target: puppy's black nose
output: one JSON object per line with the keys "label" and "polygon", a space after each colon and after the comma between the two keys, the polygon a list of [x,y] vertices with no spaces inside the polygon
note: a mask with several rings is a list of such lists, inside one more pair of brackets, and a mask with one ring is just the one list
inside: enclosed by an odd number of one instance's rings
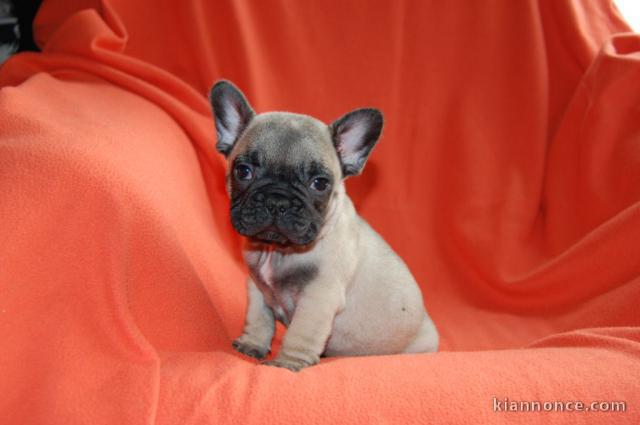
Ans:
{"label": "puppy's black nose", "polygon": [[277,215],[284,214],[291,206],[291,201],[286,197],[282,195],[278,194],[270,194],[266,201],[265,205],[269,212],[273,215]]}

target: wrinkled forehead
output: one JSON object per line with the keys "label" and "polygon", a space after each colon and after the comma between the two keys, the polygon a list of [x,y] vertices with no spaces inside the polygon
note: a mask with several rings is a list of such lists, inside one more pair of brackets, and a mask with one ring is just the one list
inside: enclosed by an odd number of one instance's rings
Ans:
{"label": "wrinkled forehead", "polygon": [[339,162],[331,140],[327,125],[316,119],[301,115],[286,113],[267,113],[256,116],[239,142],[238,151],[255,156],[256,160],[265,165],[298,166],[302,164],[317,163],[325,164],[334,171],[339,168]]}

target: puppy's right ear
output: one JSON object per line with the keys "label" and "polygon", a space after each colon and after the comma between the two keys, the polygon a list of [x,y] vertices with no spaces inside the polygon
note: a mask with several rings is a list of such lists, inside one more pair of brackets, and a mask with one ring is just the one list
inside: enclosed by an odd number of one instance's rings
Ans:
{"label": "puppy's right ear", "polygon": [[255,113],[240,90],[230,82],[225,80],[220,80],[212,88],[209,95],[209,99],[213,109],[217,134],[217,140],[216,149],[226,157],[230,153],[235,143],[246,128],[255,115]]}

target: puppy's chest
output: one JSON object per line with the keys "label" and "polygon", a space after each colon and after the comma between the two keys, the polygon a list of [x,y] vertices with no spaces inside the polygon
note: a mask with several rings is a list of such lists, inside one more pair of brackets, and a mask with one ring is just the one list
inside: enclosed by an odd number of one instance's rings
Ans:
{"label": "puppy's chest", "polygon": [[272,309],[277,320],[288,326],[292,319],[299,298],[305,286],[316,277],[318,270],[316,266],[310,262],[300,261],[296,258],[292,258],[274,251],[264,251],[247,261],[252,278],[262,293],[267,304]]}

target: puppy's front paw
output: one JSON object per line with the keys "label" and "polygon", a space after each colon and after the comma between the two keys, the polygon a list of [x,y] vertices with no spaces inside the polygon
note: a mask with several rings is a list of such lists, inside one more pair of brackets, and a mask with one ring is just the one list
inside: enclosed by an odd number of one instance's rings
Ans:
{"label": "puppy's front paw", "polygon": [[243,341],[241,337],[232,342],[232,347],[237,351],[248,356],[261,360],[265,358],[269,354],[270,350],[269,348],[261,347],[257,345]]}
{"label": "puppy's front paw", "polygon": [[298,372],[302,369],[311,366],[318,363],[318,361],[301,359],[287,356],[278,356],[276,359],[262,362],[262,365],[279,367],[288,369],[294,372]]}
{"label": "puppy's front paw", "polygon": [[262,362],[262,365],[271,366],[289,369],[294,372],[298,372],[302,369],[310,365],[303,361],[295,360],[285,360],[276,359]]}

